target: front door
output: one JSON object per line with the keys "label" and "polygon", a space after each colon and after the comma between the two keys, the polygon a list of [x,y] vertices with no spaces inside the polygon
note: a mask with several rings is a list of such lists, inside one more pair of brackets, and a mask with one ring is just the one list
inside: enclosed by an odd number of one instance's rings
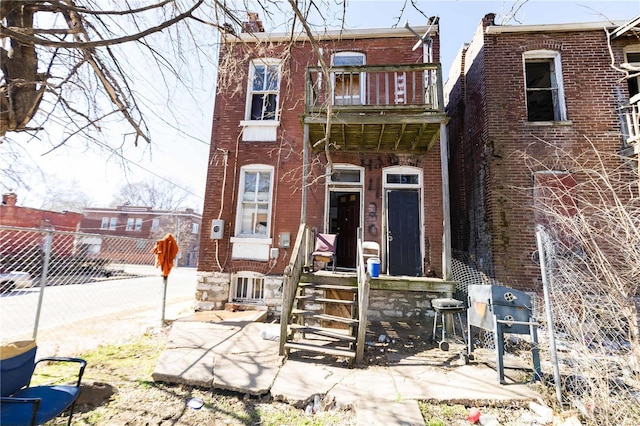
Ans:
{"label": "front door", "polygon": [[336,215],[330,222],[330,233],[338,234],[336,256],[336,266],[347,268],[355,268],[356,264],[357,240],[357,229],[359,225],[360,210],[360,194],[357,192],[332,192],[332,204],[331,209]]}
{"label": "front door", "polygon": [[388,274],[396,276],[402,275],[415,276],[422,276],[422,261],[420,239],[421,232],[420,227],[420,206],[418,190],[388,190],[387,194],[388,222],[387,226],[388,236]]}

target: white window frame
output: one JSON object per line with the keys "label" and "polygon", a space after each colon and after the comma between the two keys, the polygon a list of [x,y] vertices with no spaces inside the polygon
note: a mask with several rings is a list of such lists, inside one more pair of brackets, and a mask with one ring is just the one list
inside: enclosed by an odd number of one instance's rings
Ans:
{"label": "white window frame", "polygon": [[[640,67],[640,62],[628,62],[628,54],[640,54],[640,44],[625,46],[623,49],[625,64],[635,67]],[[628,77],[629,80],[636,80],[639,91],[639,93],[634,96],[630,96],[630,103],[635,103],[639,100],[640,96],[640,75],[635,75],[639,73],[629,70],[628,75],[633,77]]]}
{"label": "white window frame", "polygon": [[191,229],[191,233],[194,234],[198,234],[199,232],[199,223],[192,223]]}
{"label": "white window frame", "polygon": [[128,231],[133,231],[134,229],[135,219],[133,218],[128,218],[125,230]]}
{"label": "white window frame", "polygon": [[[261,164],[254,164],[241,167],[236,215],[235,237],[240,238],[270,239],[272,210],[273,204],[274,170],[273,166]],[[245,180],[247,173],[269,174],[269,193],[267,201],[259,200],[244,200],[244,196]],[[254,223],[252,227],[254,232],[243,232],[242,228],[243,224],[244,203],[249,204],[267,204],[267,212],[266,231],[264,234],[257,232],[258,224]],[[258,211],[254,210],[256,220],[258,217]]]}
{"label": "white window frame", "polygon": [[[275,123],[279,124],[280,110],[279,106],[280,94],[281,76],[282,72],[281,67],[281,60],[276,58],[259,58],[251,61],[249,68],[249,76],[247,86],[247,92],[245,110],[245,121],[252,124],[259,123]],[[262,115],[261,119],[252,119],[251,115],[252,109],[253,94],[263,94],[267,95],[271,94],[275,94],[275,109],[273,119],[269,118],[265,118],[265,106],[263,101]],[[277,69],[277,86],[275,90],[263,87],[263,90],[257,90],[253,88],[257,65],[270,68],[275,66]],[[267,81],[265,77],[265,85]]]}
{"label": "white window frame", "polygon": [[[334,105],[365,105],[366,87],[366,73],[363,72],[359,73],[359,93],[355,103],[356,98],[353,94],[349,96],[337,95],[336,92],[336,72],[331,72],[332,89],[331,98]],[[362,65],[366,65],[366,56],[363,52],[349,51],[333,52],[331,59],[331,66],[348,66],[346,65],[335,65],[336,58],[345,57],[358,57],[362,58]],[[344,102],[349,98],[350,102]]]}
{"label": "white window frame", "polygon": [[154,218],[153,220],[152,218],[151,231],[155,231],[158,230],[160,222],[159,218]]}
{"label": "white window frame", "polygon": [[101,223],[101,225],[100,229],[103,230],[107,230],[109,227],[109,217],[103,217]]}
{"label": "white window frame", "polygon": [[523,80],[525,95],[525,104],[527,108],[527,122],[537,122],[528,120],[528,94],[526,68],[527,62],[549,62],[551,66],[550,72],[551,84],[551,89],[554,111],[554,121],[567,121],[567,115],[563,83],[563,77],[560,52],[549,50],[531,50],[523,53]]}
{"label": "white window frame", "polygon": [[141,231],[142,229],[143,219],[141,218],[136,218],[135,221],[135,231]]}
{"label": "white window frame", "polygon": [[111,217],[110,219],[109,226],[109,230],[116,230],[117,224],[117,217]]}
{"label": "white window frame", "polygon": [[[231,282],[232,282],[232,287],[229,296],[229,301],[232,302],[259,304],[264,304],[265,298],[265,283],[266,279],[265,275],[256,272],[246,271],[240,271],[233,274]],[[243,283],[242,286],[238,286],[239,281]],[[242,294],[237,293],[242,290]]]}

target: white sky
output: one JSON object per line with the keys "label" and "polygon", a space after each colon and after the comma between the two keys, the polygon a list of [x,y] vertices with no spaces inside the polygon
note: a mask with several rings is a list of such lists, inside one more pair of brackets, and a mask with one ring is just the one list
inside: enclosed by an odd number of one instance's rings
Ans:
{"label": "white sky", "polygon": [[[190,96],[185,93],[173,93],[171,98],[181,106],[176,110],[168,110],[162,101],[155,101],[154,112],[169,121],[180,120],[182,129],[189,129],[190,135],[181,134],[169,126],[157,123],[152,130],[152,147],[124,146],[124,155],[130,161],[129,172],[122,169],[122,161],[115,158],[109,159],[106,153],[87,151],[84,145],[68,146],[43,156],[50,148],[50,144],[33,141],[21,148],[24,160],[38,165],[43,172],[31,174],[30,183],[34,189],[28,192],[21,188],[7,188],[7,184],[0,185],[2,191],[13,189],[18,193],[18,205],[40,207],[44,189],[43,182],[54,182],[63,187],[77,188],[90,196],[95,207],[108,206],[119,187],[128,180],[133,181],[157,179],[154,175],[167,177],[181,187],[189,189],[193,195],[186,206],[202,211],[207,168],[211,123],[213,113],[214,69],[203,73],[203,78],[196,83],[197,89]],[[512,1],[451,1],[416,1],[417,5],[426,15],[440,17],[441,60],[446,78],[451,62],[464,42],[469,42],[482,17],[491,12],[499,14],[496,21],[511,8]],[[640,13],[640,0],[614,1],[551,1],[529,0],[519,10],[516,16],[522,24],[536,24],[570,22],[587,22],[609,20],[629,20]],[[407,4],[403,17],[398,19],[404,1],[365,1],[353,0],[348,3],[346,19],[348,28],[385,28],[404,25],[405,20],[413,27],[425,25],[426,19]],[[8,146],[0,143],[0,156]],[[266,21],[265,31],[275,30]],[[334,16],[339,18],[341,11],[336,9]],[[144,87],[134,88],[143,92]]]}

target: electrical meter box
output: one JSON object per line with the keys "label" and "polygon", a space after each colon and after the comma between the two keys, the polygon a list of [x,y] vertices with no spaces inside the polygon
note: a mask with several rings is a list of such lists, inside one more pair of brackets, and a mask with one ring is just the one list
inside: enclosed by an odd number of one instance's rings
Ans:
{"label": "electrical meter box", "polygon": [[211,230],[211,234],[210,238],[213,239],[221,239],[223,238],[224,226],[224,220],[220,219],[213,219],[212,222]]}

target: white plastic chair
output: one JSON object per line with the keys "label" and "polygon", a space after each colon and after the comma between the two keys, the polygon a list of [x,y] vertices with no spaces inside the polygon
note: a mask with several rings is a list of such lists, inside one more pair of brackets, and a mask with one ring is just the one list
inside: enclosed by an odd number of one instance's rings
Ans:
{"label": "white plastic chair", "polygon": [[371,241],[364,241],[362,244],[364,261],[366,262],[369,258],[380,258],[380,246],[377,242]]}

